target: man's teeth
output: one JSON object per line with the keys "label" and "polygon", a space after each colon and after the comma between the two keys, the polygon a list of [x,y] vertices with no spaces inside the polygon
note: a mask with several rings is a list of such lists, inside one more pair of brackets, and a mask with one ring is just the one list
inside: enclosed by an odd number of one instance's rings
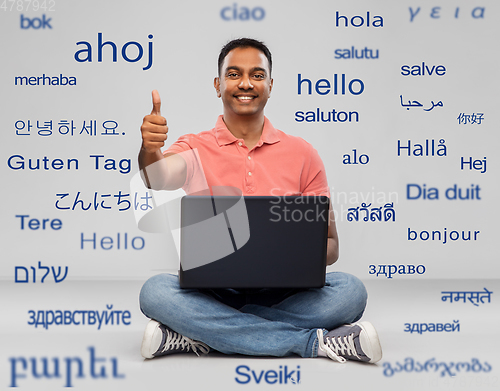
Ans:
{"label": "man's teeth", "polygon": [[248,100],[253,99],[253,97],[245,96],[239,96],[238,99],[244,100]]}

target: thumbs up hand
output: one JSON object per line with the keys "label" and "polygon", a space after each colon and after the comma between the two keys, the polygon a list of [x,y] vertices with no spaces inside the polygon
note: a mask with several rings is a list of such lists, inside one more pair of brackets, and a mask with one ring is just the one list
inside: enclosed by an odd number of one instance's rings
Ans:
{"label": "thumbs up hand", "polygon": [[161,101],[160,96],[157,90],[152,90],[152,101],[153,105],[151,114],[144,117],[142,127],[141,125],[142,141],[142,149],[147,153],[153,154],[160,150],[164,145],[167,138],[168,129],[165,117],[161,116]]}

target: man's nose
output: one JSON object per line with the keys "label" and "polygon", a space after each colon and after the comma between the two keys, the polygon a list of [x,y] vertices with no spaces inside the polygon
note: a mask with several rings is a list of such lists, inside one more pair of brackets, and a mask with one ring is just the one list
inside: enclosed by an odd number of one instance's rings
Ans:
{"label": "man's nose", "polygon": [[252,89],[254,88],[253,84],[252,84],[249,76],[244,76],[246,75],[242,76],[240,83],[238,87],[242,89]]}

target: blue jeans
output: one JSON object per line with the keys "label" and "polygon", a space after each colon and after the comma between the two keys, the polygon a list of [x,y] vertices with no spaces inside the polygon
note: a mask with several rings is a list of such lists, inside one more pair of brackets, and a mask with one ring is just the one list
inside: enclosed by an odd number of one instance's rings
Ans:
{"label": "blue jeans", "polygon": [[205,343],[213,349],[226,354],[240,354],[258,356],[285,356],[296,354],[302,357],[316,357],[318,349],[316,329],[320,328],[328,330],[359,320],[365,308],[367,296],[365,285],[357,278],[344,272],[327,273],[325,287],[318,289],[283,290],[261,290],[250,292],[244,292],[227,289],[212,290],[180,289],[177,276],[168,274],[156,275],[145,282],[140,293],[140,307],[145,315],[166,325],[175,331],[189,338]]}

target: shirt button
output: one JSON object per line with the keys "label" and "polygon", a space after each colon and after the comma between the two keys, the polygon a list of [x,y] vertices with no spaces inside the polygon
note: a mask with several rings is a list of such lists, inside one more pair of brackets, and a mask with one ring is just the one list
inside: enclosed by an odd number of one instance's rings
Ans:
{"label": "shirt button", "polygon": [[248,172],[248,175],[251,176],[252,176],[252,172]]}
{"label": "shirt button", "polygon": [[242,142],[238,142],[238,145],[241,146],[242,146]]}
{"label": "shirt button", "polygon": [[248,156],[248,160],[251,160],[251,156]]}

